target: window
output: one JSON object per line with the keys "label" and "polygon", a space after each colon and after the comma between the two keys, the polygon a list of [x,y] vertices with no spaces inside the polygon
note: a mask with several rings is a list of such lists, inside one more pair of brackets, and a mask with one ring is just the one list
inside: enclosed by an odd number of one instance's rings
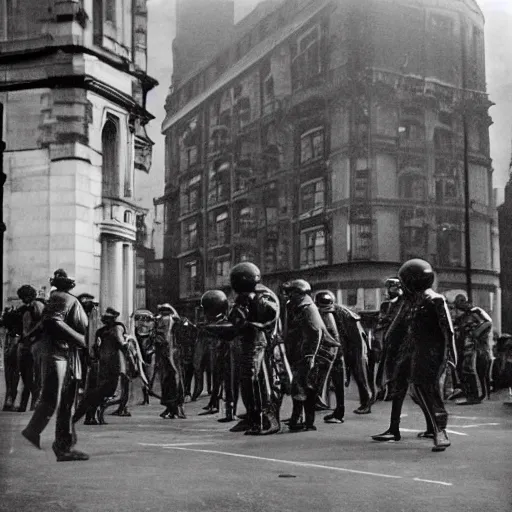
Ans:
{"label": "window", "polygon": [[278,244],[277,240],[267,240],[266,244],[265,255],[265,259],[264,264],[265,272],[272,272],[277,269],[278,253]]}
{"label": "window", "polygon": [[400,198],[422,201],[426,200],[426,182],[423,176],[415,174],[406,174],[401,176],[399,180],[400,194]]}
{"label": "window", "polygon": [[312,214],[318,213],[323,210],[325,203],[325,199],[324,180],[317,180],[301,186],[301,213],[306,213],[310,212]]}
{"label": "window", "polygon": [[104,11],[105,21],[110,23],[115,24],[116,20],[116,0],[105,0],[105,6]]}
{"label": "window", "polygon": [[462,232],[462,219],[456,214],[449,212],[445,212],[437,216],[437,223],[438,228],[437,233],[437,253],[438,265],[446,267],[458,267],[462,266],[462,243],[463,239]]}
{"label": "window", "polygon": [[231,267],[230,257],[223,257],[225,258],[220,258],[215,261],[215,285],[221,287],[229,285],[229,278]]}
{"label": "window", "polygon": [[414,258],[424,258],[428,250],[428,229],[426,216],[424,209],[408,209],[401,212],[401,224],[400,228],[401,246],[401,254],[402,260],[406,260]]}
{"label": "window", "polygon": [[247,206],[240,209],[237,221],[236,228],[237,233],[248,236],[253,234],[253,231],[256,226],[256,211],[254,207]]}
{"label": "window", "polygon": [[278,208],[273,206],[269,207],[266,207],[265,212],[265,216],[266,224],[267,228],[272,226],[273,227],[277,225],[278,221]]}
{"label": "window", "polygon": [[351,227],[350,231],[351,237],[351,260],[367,260],[371,259],[372,247],[372,222],[371,211],[365,207],[359,207],[353,209],[351,213]]}
{"label": "window", "polygon": [[452,204],[461,202],[462,198],[461,185],[461,172],[457,163],[449,160],[437,159],[434,180],[435,178],[435,186],[436,202],[439,204]]}
{"label": "window", "polygon": [[180,214],[183,215],[189,213],[198,209],[199,207],[201,177],[202,176],[196,175],[185,183],[181,185],[180,202]]}
{"label": "window", "polygon": [[297,89],[306,87],[320,74],[321,70],[320,41],[320,30],[318,26],[312,29],[297,40],[296,44],[292,48],[292,89]]}
{"label": "window", "polygon": [[302,134],[300,140],[301,155],[300,156],[300,163],[305,164],[320,159],[324,156],[324,130],[322,126],[308,131]]}
{"label": "window", "polygon": [[315,266],[324,265],[327,263],[326,250],[325,230],[321,228],[317,228],[301,232],[301,267],[306,268]]}
{"label": "window", "polygon": [[368,169],[356,169],[354,177],[353,190],[353,195],[354,199],[365,200],[369,198],[369,173]]}
{"label": "window", "polygon": [[117,122],[112,119],[108,119],[105,124],[102,133],[102,152],[103,156],[102,165],[102,197],[119,197],[120,192],[119,159],[119,146]]}
{"label": "window", "polygon": [[215,218],[215,222],[214,231],[215,235],[216,245],[223,245],[228,243],[228,212],[222,212],[224,213],[217,214]]}
{"label": "window", "polygon": [[442,129],[435,129],[434,134],[434,146],[437,151],[447,152],[451,152],[453,148],[453,135],[450,131]]}
{"label": "window", "polygon": [[417,121],[403,120],[400,124],[398,129],[399,135],[399,139],[401,144],[405,144],[409,142],[414,142],[423,141],[425,136],[425,131],[423,126]]}
{"label": "window", "polygon": [[183,284],[183,296],[190,296],[201,292],[201,283],[199,282],[198,269],[198,261],[191,261],[184,264],[183,268],[184,272],[183,271],[184,277],[182,282]]}
{"label": "window", "polygon": [[197,247],[197,243],[198,227],[196,221],[191,221],[184,223],[183,227],[182,244],[182,250],[184,251],[193,249]]}

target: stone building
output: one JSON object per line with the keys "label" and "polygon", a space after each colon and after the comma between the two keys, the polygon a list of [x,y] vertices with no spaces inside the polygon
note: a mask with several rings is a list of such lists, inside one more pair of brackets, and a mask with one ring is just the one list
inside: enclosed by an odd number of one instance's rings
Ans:
{"label": "stone building", "polygon": [[331,288],[345,304],[360,310],[379,307],[384,279],[395,274],[403,260],[419,256],[432,262],[438,272],[439,291],[465,288],[464,217],[464,126],[466,126],[471,204],[470,218],[474,301],[499,318],[499,262],[488,133],[490,103],[485,90],[484,17],[474,0],[443,2],[435,0],[284,0],[264,3],[232,29],[229,40],[219,45],[214,56],[194,67],[172,87],[166,106],[167,116],[162,127],[167,142],[165,194],[156,201],[164,223],[165,247],[161,268],[177,303],[193,308],[204,289],[228,286],[229,270],[236,261],[252,260],[263,269],[265,283],[273,287],[292,276],[308,279],[314,288]]}
{"label": "stone building", "polygon": [[512,162],[511,160],[510,171],[511,171],[510,178],[505,187],[504,201],[498,208],[499,229],[500,255],[501,266],[500,281],[502,292],[502,332],[512,334],[512,230]]}
{"label": "stone building", "polygon": [[4,203],[6,231],[3,282],[5,297],[15,298],[17,286],[29,282],[44,293],[49,291],[48,279],[56,268],[62,267],[77,277],[76,293],[88,291],[99,298],[103,308],[114,306],[127,318],[134,306],[136,265],[136,247],[143,251],[145,211],[133,200],[137,172],[150,172],[152,144],[143,128],[152,118],[145,108],[147,94],[157,83],[146,74],[147,0],[0,0],[0,101],[5,105],[5,171],[7,175]]}

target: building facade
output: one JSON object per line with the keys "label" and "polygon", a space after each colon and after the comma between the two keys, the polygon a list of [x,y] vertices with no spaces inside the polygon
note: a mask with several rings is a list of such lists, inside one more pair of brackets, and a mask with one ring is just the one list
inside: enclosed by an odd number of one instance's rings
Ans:
{"label": "building facade", "polygon": [[49,291],[48,277],[60,266],[77,277],[76,293],[87,291],[99,298],[103,309],[110,305],[119,310],[126,320],[134,307],[137,245],[141,247],[145,212],[134,200],[135,172],[150,172],[152,144],[143,128],[152,118],[145,108],[147,94],[157,83],[146,74],[147,0],[0,0],[0,100],[5,106],[5,133],[6,149],[4,165],[7,181],[5,186],[4,215],[7,227],[4,250],[3,284],[5,297],[15,299],[17,287],[28,282],[45,294]]}
{"label": "building facade", "polygon": [[500,254],[501,267],[500,280],[502,295],[502,333],[512,333],[512,315],[509,313],[512,309],[512,160],[511,162],[511,176],[505,187],[504,201],[498,208],[499,230]]}
{"label": "building facade", "polygon": [[235,26],[231,37],[210,60],[188,73],[171,91],[166,105],[167,115],[162,128],[167,141],[165,194],[156,201],[161,206],[165,235],[164,260],[176,303],[194,305],[205,289],[229,286],[229,271],[234,263],[248,259],[262,267],[265,283],[275,288],[292,276],[307,279],[315,289],[329,288],[346,304],[359,310],[379,308],[384,278],[395,275],[402,261],[416,256],[430,260],[438,272],[438,291],[465,288],[464,199],[464,150],[467,146],[469,172],[473,299],[498,319],[500,295],[497,233],[488,132],[490,103],[485,90],[484,19],[474,0],[449,2],[400,0],[286,0],[267,4]]}

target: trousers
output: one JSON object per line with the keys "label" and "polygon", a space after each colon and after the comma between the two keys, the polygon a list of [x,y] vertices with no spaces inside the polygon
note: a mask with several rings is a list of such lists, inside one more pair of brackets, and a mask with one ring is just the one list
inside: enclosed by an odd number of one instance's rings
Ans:
{"label": "trousers", "polygon": [[76,398],[77,382],[72,376],[69,363],[65,356],[51,350],[42,357],[43,368],[42,377],[42,388],[40,398],[26,430],[39,435],[44,431],[52,416],[56,413],[55,445],[58,451],[67,452],[72,448],[72,425],[71,421],[72,409]]}

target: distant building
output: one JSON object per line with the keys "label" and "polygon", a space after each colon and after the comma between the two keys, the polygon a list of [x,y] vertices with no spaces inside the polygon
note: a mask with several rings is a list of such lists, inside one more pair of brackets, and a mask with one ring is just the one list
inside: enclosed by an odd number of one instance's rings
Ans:
{"label": "distant building", "polygon": [[502,332],[512,334],[512,171],[510,177],[505,187],[505,195],[503,203],[498,207],[499,229],[500,255],[501,269],[500,278],[502,294]]}
{"label": "distant building", "polygon": [[402,261],[417,256],[431,261],[438,272],[438,291],[465,288],[464,219],[464,137],[462,112],[467,114],[471,203],[471,234],[474,301],[499,318],[498,252],[488,132],[490,102],[485,91],[484,19],[475,1],[463,0],[441,4],[434,0],[324,0],[289,0],[265,3],[234,27],[229,41],[221,45],[214,56],[181,78],[169,95],[162,130],[166,138],[166,178],[164,195],[155,201],[164,223],[164,254],[159,266],[168,283],[167,296],[191,312],[204,289],[228,287],[231,265],[248,259],[262,267],[265,283],[273,287],[292,276],[306,278],[315,289],[330,288],[346,304],[359,310],[379,307],[385,277],[395,275]]}
{"label": "distant building", "polygon": [[[145,260],[143,210],[134,200],[134,173],[150,171],[152,146],[144,127],[153,117],[145,108],[147,94],[157,83],[146,74],[147,57],[146,53],[147,21],[146,0],[17,0],[0,0],[0,100],[5,106],[5,171],[7,175],[4,204],[6,226],[4,281],[4,296],[13,298],[20,284],[29,283],[42,290],[49,290],[48,279],[56,268],[63,267],[77,278],[77,293],[88,291],[99,298],[103,307],[112,306],[121,311],[125,321],[134,307],[134,296],[144,301],[144,293],[136,293],[136,266]],[[138,267],[137,275],[145,270]]]}

